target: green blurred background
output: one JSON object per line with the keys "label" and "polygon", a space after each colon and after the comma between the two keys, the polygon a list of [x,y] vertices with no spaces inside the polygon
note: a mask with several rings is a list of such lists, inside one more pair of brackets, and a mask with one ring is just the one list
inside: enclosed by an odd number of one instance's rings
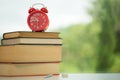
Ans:
{"label": "green blurred background", "polygon": [[61,32],[61,36],[63,39],[63,56],[62,54],[63,59],[61,65],[61,72],[66,73],[92,73],[96,72],[103,73],[109,73],[107,72],[114,73],[119,73],[120,71],[120,0],[94,0],[92,3],[93,7],[90,9],[88,9],[88,13],[92,16],[92,22],[85,24],[74,24],[69,26],[69,27],[58,30],[59,31]]}
{"label": "green blurred background", "polygon": [[120,0],[92,0],[92,8],[91,6],[88,10],[87,8],[87,12],[91,17],[92,15],[92,21],[88,23],[79,24],[72,24],[67,27],[63,28],[63,27],[53,31],[57,31],[61,33],[60,35],[63,40],[62,50],[61,74],[62,73],[99,73],[109,73],[107,72],[114,73],[119,73],[120,71]]}

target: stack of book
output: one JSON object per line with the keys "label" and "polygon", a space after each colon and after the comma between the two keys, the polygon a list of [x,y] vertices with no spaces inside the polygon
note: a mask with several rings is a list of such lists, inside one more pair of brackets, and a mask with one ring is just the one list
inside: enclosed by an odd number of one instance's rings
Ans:
{"label": "stack of book", "polygon": [[60,73],[59,68],[60,70],[60,65],[62,50],[62,40],[59,36],[59,33],[55,32],[31,32],[19,31],[17,31],[15,32],[4,33],[3,35],[3,39],[1,40],[0,53],[0,80],[37,80],[43,80],[47,78],[50,78],[47,80],[59,80],[59,75]]}

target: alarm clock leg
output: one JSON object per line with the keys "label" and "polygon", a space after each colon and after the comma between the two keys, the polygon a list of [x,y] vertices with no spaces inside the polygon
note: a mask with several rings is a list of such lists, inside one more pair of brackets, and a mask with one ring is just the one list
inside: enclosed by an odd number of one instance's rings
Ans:
{"label": "alarm clock leg", "polygon": [[32,29],[32,32],[45,32],[45,30],[43,31],[33,31]]}

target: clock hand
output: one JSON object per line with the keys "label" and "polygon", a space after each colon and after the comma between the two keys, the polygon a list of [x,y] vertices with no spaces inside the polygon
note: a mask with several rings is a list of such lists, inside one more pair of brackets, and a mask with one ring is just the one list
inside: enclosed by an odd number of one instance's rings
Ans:
{"label": "clock hand", "polygon": [[30,21],[32,22],[38,22],[40,21],[36,18],[35,18]]}
{"label": "clock hand", "polygon": [[36,18],[37,26],[35,27],[39,28],[39,20],[37,19]]}
{"label": "clock hand", "polygon": [[39,21],[36,17],[35,20],[36,22],[40,22]]}

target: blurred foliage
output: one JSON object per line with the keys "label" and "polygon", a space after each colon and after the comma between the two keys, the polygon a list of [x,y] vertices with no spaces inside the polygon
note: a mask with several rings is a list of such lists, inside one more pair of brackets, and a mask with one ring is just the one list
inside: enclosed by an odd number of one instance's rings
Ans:
{"label": "blurred foliage", "polygon": [[60,29],[61,35],[61,36],[63,39],[63,61],[61,64],[61,71],[63,72],[67,72],[71,73],[76,72],[120,72],[120,46],[120,22],[120,0],[94,0],[93,2],[93,6],[92,8],[88,10],[89,14],[93,17],[93,21],[91,23],[87,24],[80,24],[72,25],[64,29]]}
{"label": "blurred foliage", "polygon": [[97,54],[96,56],[98,41],[98,33],[100,32],[100,28],[97,23],[89,23],[91,24],[80,25],[82,24],[74,25],[70,26],[65,29],[63,29],[59,30],[61,31],[61,36],[63,39],[63,54],[62,59],[63,57],[63,61],[61,65],[61,71],[63,72],[67,72],[71,73],[76,72],[95,72],[96,62],[97,56],[96,58]]}
{"label": "blurred foliage", "polygon": [[[115,35],[120,31],[119,28],[120,28],[119,24],[120,25],[119,21],[120,23],[120,0],[95,0],[94,2],[93,9],[91,11],[91,15],[93,16],[93,20],[96,21],[98,21],[99,22],[101,27],[101,31],[99,37],[99,41],[98,56],[96,70],[96,72],[113,72],[115,71],[111,71],[112,66],[113,68],[114,62],[114,57],[116,56],[114,56],[116,52],[115,51],[118,46],[116,45],[120,45],[120,43],[117,43],[120,35],[118,36]],[[117,52],[120,52],[120,49],[117,49]],[[119,73],[119,70],[118,71]]]}

